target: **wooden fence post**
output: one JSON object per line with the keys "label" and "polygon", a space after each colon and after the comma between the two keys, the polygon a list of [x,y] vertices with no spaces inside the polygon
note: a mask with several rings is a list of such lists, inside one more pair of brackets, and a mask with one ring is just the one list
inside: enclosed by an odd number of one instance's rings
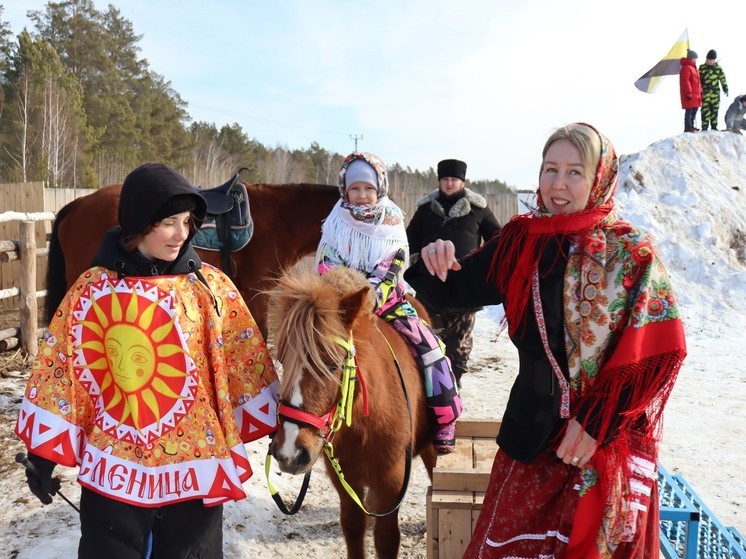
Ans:
{"label": "wooden fence post", "polygon": [[21,221],[19,231],[19,256],[22,264],[19,285],[20,326],[21,344],[23,348],[31,358],[35,358],[38,350],[38,341],[36,336],[38,316],[36,290],[36,254],[35,221]]}

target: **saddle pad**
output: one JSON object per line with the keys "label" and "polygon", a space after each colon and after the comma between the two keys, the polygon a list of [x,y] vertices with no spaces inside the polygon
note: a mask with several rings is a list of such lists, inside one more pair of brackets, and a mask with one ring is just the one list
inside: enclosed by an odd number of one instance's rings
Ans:
{"label": "saddle pad", "polygon": [[[219,239],[214,217],[205,220],[205,223],[192,240],[192,243],[195,247],[207,250],[220,251],[223,245]],[[228,245],[231,252],[234,252],[243,249],[251,239],[253,232],[253,221],[251,221],[247,227],[235,228],[231,225]],[[212,223],[207,223],[209,219]]]}

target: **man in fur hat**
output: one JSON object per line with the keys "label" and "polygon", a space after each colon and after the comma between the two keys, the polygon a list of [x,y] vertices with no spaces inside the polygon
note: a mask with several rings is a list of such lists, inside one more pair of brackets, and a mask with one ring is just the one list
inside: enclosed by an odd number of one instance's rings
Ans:
{"label": "man in fur hat", "polygon": [[[413,263],[418,258],[421,248],[437,239],[449,240],[454,243],[457,259],[465,256],[480,247],[483,241],[489,240],[500,227],[494,215],[487,205],[485,198],[465,186],[467,164],[454,158],[439,161],[437,168],[439,188],[421,199],[406,231]],[[454,374],[460,386],[462,375],[467,372],[468,359],[472,348],[472,332],[476,313],[480,308],[471,309],[460,312],[444,312],[439,309],[428,307],[432,325],[446,346],[446,354],[450,359]]]}

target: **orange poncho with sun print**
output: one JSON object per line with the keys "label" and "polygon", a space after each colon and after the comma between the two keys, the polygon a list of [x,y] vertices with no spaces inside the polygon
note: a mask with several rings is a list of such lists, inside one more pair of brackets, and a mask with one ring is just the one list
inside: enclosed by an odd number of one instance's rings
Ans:
{"label": "orange poncho with sun print", "polygon": [[204,264],[202,270],[210,290],[193,274],[150,277],[120,277],[104,268],[92,268],[80,277],[53,318],[32,369],[15,431],[33,453],[63,465],[80,467],[78,479],[82,485],[111,498],[144,507],[156,507],[184,500],[203,499],[208,506],[246,497],[241,485],[253,474],[243,444],[273,432],[276,427],[277,377],[263,338],[235,286],[220,270]]}

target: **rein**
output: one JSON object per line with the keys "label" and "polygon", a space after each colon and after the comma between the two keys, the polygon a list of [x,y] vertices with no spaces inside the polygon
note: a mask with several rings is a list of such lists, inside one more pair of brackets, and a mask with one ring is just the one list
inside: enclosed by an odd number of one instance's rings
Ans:
{"label": "rein", "polygon": [[[391,509],[383,513],[373,513],[368,511],[355,491],[345,479],[339,459],[334,456],[333,438],[343,425],[351,426],[355,387],[358,379],[361,385],[363,402],[363,416],[369,416],[369,404],[367,387],[356,356],[353,338],[351,333],[347,340],[337,336],[333,341],[347,351],[343,364],[343,370],[339,400],[328,413],[320,417],[282,401],[278,405],[278,417],[299,424],[309,425],[317,429],[323,440],[323,449],[346,492],[367,516],[376,517],[386,516],[396,511],[401,505],[406,494],[410,477],[413,451],[413,440],[406,451],[405,479],[397,501]],[[306,492],[311,472],[306,472],[300,495],[289,512],[276,491],[271,485],[269,478],[271,456],[268,452],[265,468],[269,488],[273,498],[282,512],[286,514],[294,514],[299,509]],[[377,326],[377,330],[386,343],[394,360],[404,393],[410,425],[410,431],[413,431],[413,420],[411,406],[405,380],[399,362],[391,345]]]}
{"label": "rein", "polygon": [[[324,444],[324,450],[340,482],[347,493],[366,515],[372,517],[384,517],[394,512],[400,507],[407,492],[411,469],[411,463],[413,452],[413,443],[410,438],[410,445],[406,452],[404,482],[398,498],[395,504],[387,511],[383,513],[373,513],[368,511],[355,491],[346,481],[338,458],[334,457],[331,439],[325,439]],[[388,341],[376,325],[377,330],[386,343],[393,358],[396,366],[405,396],[410,424],[410,432],[413,432],[413,421],[411,407],[404,377],[400,365],[393,349]],[[349,405],[349,413],[347,417],[347,426],[351,425],[351,400]],[[352,336],[350,336],[349,345],[354,353],[354,347],[352,344]],[[339,338],[336,341],[342,345]],[[348,349],[348,357],[350,350]]]}

